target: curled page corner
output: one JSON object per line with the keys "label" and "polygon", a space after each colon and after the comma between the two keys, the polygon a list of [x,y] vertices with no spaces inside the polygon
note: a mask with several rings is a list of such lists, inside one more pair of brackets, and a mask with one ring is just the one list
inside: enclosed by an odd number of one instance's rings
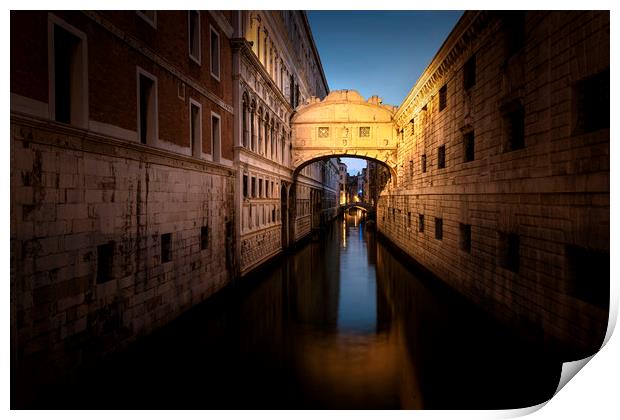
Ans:
{"label": "curled page corner", "polygon": [[596,353],[592,355],[585,358],[573,361],[568,362],[564,362],[562,366],[561,376],[558,385],[554,394],[554,396],[582,369],[594,356]]}

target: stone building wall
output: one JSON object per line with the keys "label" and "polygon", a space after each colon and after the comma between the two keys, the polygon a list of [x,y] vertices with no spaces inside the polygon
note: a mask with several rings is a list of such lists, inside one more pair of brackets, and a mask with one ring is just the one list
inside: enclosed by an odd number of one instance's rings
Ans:
{"label": "stone building wall", "polygon": [[605,333],[608,313],[609,261],[609,12],[528,12],[522,15],[481,12],[466,12],[395,115],[401,137],[397,182],[390,182],[380,198],[377,213],[378,229],[401,249],[487,311],[515,327],[527,325],[527,335],[549,334],[578,352],[598,349]]}
{"label": "stone building wall", "polygon": [[[324,97],[329,90],[304,11],[242,11],[235,27],[233,68],[235,105],[235,162],[238,172],[238,187],[236,205],[241,216],[237,228],[240,240],[237,249],[240,263],[238,275],[245,275],[309,233],[313,226],[311,209],[306,201],[311,199],[307,187],[321,188],[321,178],[294,177],[291,159],[291,134],[290,119],[297,107],[306,102],[309,97]],[[264,180],[275,183],[275,192],[271,197],[260,193],[258,183]],[[252,181],[257,183],[253,192]]]}
{"label": "stone building wall", "polygon": [[[138,12],[19,11],[11,13],[11,309],[12,365],[19,379],[18,388],[32,380],[45,381],[53,375],[65,375],[71,366],[81,365],[155,330],[222,288],[235,275],[235,232],[232,82],[231,13],[198,12],[199,62],[188,56],[188,11],[153,12],[150,22]],[[139,77],[146,74],[153,84],[149,108],[148,139],[141,141]],[[193,145],[190,127],[190,103],[198,106]],[[212,53],[209,40],[216,32],[219,37],[219,54]],[[220,117],[220,129],[213,138],[212,114]],[[219,77],[215,77],[209,60],[219,58]],[[213,144],[219,145],[220,156],[214,153]],[[62,95],[68,83],[70,94]]]}
{"label": "stone building wall", "polygon": [[[39,369],[51,375],[60,374],[68,364],[88,361],[89,357],[114,350],[168,322],[183,312],[216,292],[230,280],[232,249],[226,237],[226,223],[232,221],[234,177],[231,171],[164,152],[156,153],[144,146],[129,144],[39,122],[14,117],[11,126],[11,238],[12,264],[15,268],[12,280],[12,308],[14,312],[14,336],[20,371],[25,377]],[[170,235],[169,243],[165,244],[165,235]]]}

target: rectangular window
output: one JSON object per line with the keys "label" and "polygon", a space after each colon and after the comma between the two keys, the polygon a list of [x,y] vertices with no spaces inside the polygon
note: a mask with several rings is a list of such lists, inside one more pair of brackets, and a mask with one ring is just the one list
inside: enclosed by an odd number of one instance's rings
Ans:
{"label": "rectangular window", "polygon": [[201,39],[200,16],[200,12],[195,10],[189,10],[188,13],[189,49],[189,57],[197,63],[201,65]]}
{"label": "rectangular window", "polygon": [[263,180],[261,179],[260,178],[258,182],[259,188],[259,197],[263,198]]}
{"label": "rectangular window", "polygon": [[114,242],[109,242],[109,243],[97,246],[97,269],[96,284],[104,283],[112,280],[113,265]]}
{"label": "rectangular window", "polygon": [[138,127],[140,142],[143,144],[155,144],[157,137],[157,113],[156,82],[153,78],[139,71],[138,76],[139,91],[138,96],[139,103],[138,106]]}
{"label": "rectangular window", "polygon": [[271,214],[271,221],[274,222],[275,222],[276,214],[275,205],[272,209]]}
{"label": "rectangular window", "polygon": [[413,160],[410,160],[409,163],[409,173],[410,177],[413,177],[414,167]]}
{"label": "rectangular window", "polygon": [[408,226],[410,229],[412,221],[411,220],[411,212],[408,212]]}
{"label": "rectangular window", "polygon": [[460,229],[460,249],[467,252],[470,252],[471,248],[471,225],[467,224],[462,224],[462,223],[459,225]]}
{"label": "rectangular window", "polygon": [[505,41],[506,57],[509,58],[521,50],[525,43],[525,11],[503,11],[502,30],[504,33]]}
{"label": "rectangular window", "polygon": [[208,226],[203,226],[201,227],[200,238],[200,249],[205,251],[208,247],[209,243],[209,230]]}
{"label": "rectangular window", "polygon": [[415,133],[415,120],[413,117],[410,121],[411,129],[411,135],[414,135]]}
{"label": "rectangular window", "polygon": [[[69,30],[70,26],[59,22],[50,26],[53,31],[49,35],[53,37],[52,48],[53,65],[50,71],[50,95],[53,100],[51,101],[52,119],[59,122],[81,126],[85,126],[87,122],[88,111],[86,81],[86,67],[85,58],[86,38],[84,34],[76,30]],[[56,17],[50,19],[56,20]]]}
{"label": "rectangular window", "polygon": [[610,76],[609,69],[576,83],[573,89],[574,104],[573,108],[575,115],[574,134],[579,134],[592,132],[610,127]]}
{"label": "rectangular window", "polygon": [[427,169],[426,155],[424,153],[421,157],[421,169],[422,173],[425,173]]}
{"label": "rectangular window", "polygon": [[473,87],[476,83],[476,56],[472,55],[465,64],[463,68],[463,86],[464,90],[468,90]]}
{"label": "rectangular window", "polygon": [[441,111],[446,108],[447,104],[447,85],[444,85],[439,91],[439,111]]}
{"label": "rectangular window", "polygon": [[524,110],[522,105],[513,105],[512,109],[506,110],[503,117],[504,135],[505,140],[504,145],[504,151],[508,152],[525,148],[524,129]]}
{"label": "rectangular window", "polygon": [[195,101],[190,98],[190,144],[191,152],[192,156],[198,158],[201,156],[202,137],[202,123],[201,119],[202,115],[201,110],[201,105]]}
{"label": "rectangular window", "polygon": [[442,169],[445,168],[446,164],[445,147],[445,145],[443,145],[438,147],[438,169]]}
{"label": "rectangular window", "polygon": [[589,303],[607,310],[609,309],[610,295],[610,253],[569,245],[567,245],[565,254],[566,262],[567,294]]}
{"label": "rectangular window", "polygon": [[519,248],[520,244],[519,235],[512,233],[498,232],[498,262],[501,267],[514,272],[518,272],[519,268]]}
{"label": "rectangular window", "polygon": [[211,117],[211,142],[212,160],[215,162],[220,162],[221,156],[221,137],[220,116],[212,112]]}
{"label": "rectangular window", "polygon": [[248,196],[248,177],[247,175],[243,175],[243,194],[244,198],[247,198]]}
{"label": "rectangular window", "polygon": [[441,218],[435,218],[435,239],[440,240],[442,240],[443,236],[443,219]]}
{"label": "rectangular window", "polygon": [[419,232],[424,232],[424,227],[425,227],[424,223],[425,221],[424,216],[423,214],[419,214],[418,229]]}
{"label": "rectangular window", "polygon": [[171,233],[161,234],[161,262],[164,263],[168,262],[172,260],[172,254]]}
{"label": "rectangular window", "polygon": [[219,81],[220,79],[220,40],[219,33],[211,26],[210,33],[210,60],[211,75]]}
{"label": "rectangular window", "polygon": [[256,179],[257,178],[253,177],[251,179],[251,188],[252,198],[255,198],[256,196]]}
{"label": "rectangular window", "polygon": [[469,162],[473,161],[475,157],[474,138],[474,131],[469,132],[464,134],[463,138],[464,150],[464,162]]}

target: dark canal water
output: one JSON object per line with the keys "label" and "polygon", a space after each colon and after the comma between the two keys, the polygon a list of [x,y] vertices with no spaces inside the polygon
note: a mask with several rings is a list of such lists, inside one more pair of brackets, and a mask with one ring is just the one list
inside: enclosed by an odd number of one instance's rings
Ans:
{"label": "dark canal water", "polygon": [[337,221],[321,235],[241,284],[228,289],[107,363],[82,373],[78,384],[51,387],[43,404],[72,408],[399,408],[415,409],[516,408],[537,404],[551,398],[559,380],[562,365],[535,347],[511,336],[438,281],[425,277],[394,256],[394,251],[364,228],[360,213]]}

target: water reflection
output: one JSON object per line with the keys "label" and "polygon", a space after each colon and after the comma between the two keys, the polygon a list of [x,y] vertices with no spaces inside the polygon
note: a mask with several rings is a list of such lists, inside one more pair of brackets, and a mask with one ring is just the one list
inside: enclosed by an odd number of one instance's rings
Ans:
{"label": "water reflection", "polygon": [[415,273],[394,257],[393,252],[366,230],[363,215],[358,211],[337,221],[322,235],[252,278],[244,279],[240,287],[228,290],[106,364],[84,371],[78,383],[49,386],[40,402],[45,406],[133,408],[511,408],[536,404],[551,396],[556,387],[561,365],[536,348],[518,341],[450,292]]}

